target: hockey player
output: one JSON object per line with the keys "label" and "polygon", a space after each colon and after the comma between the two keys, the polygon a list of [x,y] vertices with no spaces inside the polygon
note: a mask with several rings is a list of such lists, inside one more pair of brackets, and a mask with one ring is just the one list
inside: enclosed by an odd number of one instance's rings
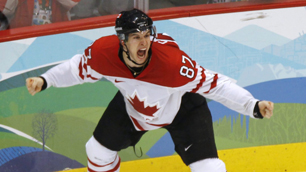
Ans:
{"label": "hockey player", "polygon": [[163,127],[169,131],[175,145],[175,149],[182,159],[184,163],[190,167],[192,172],[226,172],[225,164],[218,157],[213,134],[212,118],[205,98],[212,99],[221,103],[231,109],[254,118],[272,117],[273,111],[273,103],[269,101],[260,101],[256,99],[246,90],[231,82],[227,77],[217,73],[213,73],[199,65],[180,49],[174,40],[166,34],[157,34],[151,18],[141,11],[136,9],[128,11],[123,11],[117,16],[115,29],[118,34],[104,37],[97,40],[85,50],[83,55],[77,54],[70,60],[54,67],[39,77],[27,78],[26,83],[29,93],[33,95],[49,87],[65,87],[88,82],[95,82],[103,78],[113,83],[119,90],[107,107],[92,136],[85,146],[88,158],[88,172],[102,172],[107,171],[118,172],[120,168],[120,159],[117,152],[130,146],[134,146],[145,132]]}

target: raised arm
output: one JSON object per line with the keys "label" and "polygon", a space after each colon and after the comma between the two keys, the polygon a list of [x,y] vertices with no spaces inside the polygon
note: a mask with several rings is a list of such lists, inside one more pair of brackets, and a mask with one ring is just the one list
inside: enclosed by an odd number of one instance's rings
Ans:
{"label": "raised arm", "polygon": [[179,70],[177,70],[180,75],[178,75],[180,81],[188,83],[179,88],[184,92],[186,91],[190,92],[197,93],[205,97],[213,100],[218,102],[235,111],[242,114],[247,115],[253,118],[261,118],[265,117],[270,118],[273,114],[273,103],[268,101],[260,101],[254,97],[250,92],[232,82],[228,77],[218,73],[205,69],[196,62],[191,59],[188,55],[182,52],[182,57],[177,59],[175,63]]}
{"label": "raised arm", "polygon": [[52,68],[45,73],[43,74],[39,77],[34,77],[26,79],[26,85],[28,90],[31,95],[34,95],[39,92],[43,90],[52,86],[55,87],[67,87],[88,82],[95,82],[102,78],[102,75],[101,75],[94,71],[87,65],[88,59],[89,58],[85,55],[77,54],[69,60]]}
{"label": "raised arm", "polygon": [[205,81],[202,86],[197,92],[206,97],[221,103],[230,109],[231,109],[242,114],[247,115],[253,118],[264,118],[262,117],[270,118],[273,114],[273,110],[274,106],[272,102],[268,101],[260,101],[254,97],[250,92],[243,88],[230,81],[227,77],[220,74],[214,73],[208,72],[210,71],[205,71]]}

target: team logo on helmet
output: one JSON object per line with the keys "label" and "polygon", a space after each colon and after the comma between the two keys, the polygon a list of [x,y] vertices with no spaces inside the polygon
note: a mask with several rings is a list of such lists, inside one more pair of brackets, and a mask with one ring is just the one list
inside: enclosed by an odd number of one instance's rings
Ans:
{"label": "team logo on helmet", "polygon": [[144,22],[140,22],[136,24],[140,27],[144,27],[147,26],[147,22],[146,21]]}

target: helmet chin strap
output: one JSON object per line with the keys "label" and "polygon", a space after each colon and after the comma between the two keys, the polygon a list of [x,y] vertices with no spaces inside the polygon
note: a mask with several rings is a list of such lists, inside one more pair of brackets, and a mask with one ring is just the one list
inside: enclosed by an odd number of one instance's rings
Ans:
{"label": "helmet chin strap", "polygon": [[129,60],[133,63],[137,65],[144,65],[147,61],[146,59],[146,61],[142,63],[138,63],[131,59],[129,53],[129,51],[125,43],[124,44],[127,50],[123,50],[125,49],[122,50],[126,53],[128,60]]}
{"label": "helmet chin strap", "polygon": [[[126,54],[128,59],[129,60],[133,63],[137,65],[143,65],[147,63],[148,59],[148,57],[145,62],[141,63],[138,63],[131,59],[130,57],[128,48],[124,42],[124,46],[126,47],[126,50],[123,49],[123,50]],[[154,37],[151,43],[150,48],[151,48],[153,42],[155,38],[156,37]]]}

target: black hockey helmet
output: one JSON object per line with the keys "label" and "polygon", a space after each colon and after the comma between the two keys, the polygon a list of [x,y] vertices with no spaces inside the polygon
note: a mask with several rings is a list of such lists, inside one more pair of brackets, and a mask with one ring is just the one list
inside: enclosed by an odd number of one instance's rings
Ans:
{"label": "black hockey helmet", "polygon": [[116,20],[115,30],[119,39],[120,40],[127,41],[128,39],[128,35],[131,33],[139,32],[143,31],[150,30],[150,35],[156,37],[156,29],[154,25],[153,27],[153,22],[151,18],[143,12],[142,11],[137,9],[132,9],[134,10],[126,11],[122,11],[118,16]]}

